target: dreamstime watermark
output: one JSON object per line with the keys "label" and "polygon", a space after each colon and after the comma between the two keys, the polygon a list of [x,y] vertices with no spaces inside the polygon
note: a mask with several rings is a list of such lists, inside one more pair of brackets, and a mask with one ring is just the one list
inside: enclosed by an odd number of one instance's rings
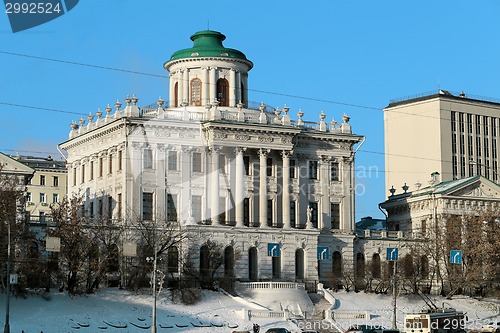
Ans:
{"label": "dreamstime watermark", "polygon": [[73,9],[78,4],[79,0],[4,0],[5,8],[5,12],[9,19],[12,31],[15,33],[35,27],[53,20],[63,15]]}

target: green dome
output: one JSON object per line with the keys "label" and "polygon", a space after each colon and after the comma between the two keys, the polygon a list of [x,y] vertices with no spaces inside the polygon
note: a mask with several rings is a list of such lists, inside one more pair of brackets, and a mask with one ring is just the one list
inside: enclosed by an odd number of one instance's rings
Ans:
{"label": "green dome", "polygon": [[245,55],[240,51],[233,49],[224,47],[222,43],[225,40],[226,36],[219,32],[211,30],[205,30],[194,33],[190,38],[194,43],[193,47],[175,52],[167,63],[174,60],[190,58],[211,57],[234,58],[248,61]]}

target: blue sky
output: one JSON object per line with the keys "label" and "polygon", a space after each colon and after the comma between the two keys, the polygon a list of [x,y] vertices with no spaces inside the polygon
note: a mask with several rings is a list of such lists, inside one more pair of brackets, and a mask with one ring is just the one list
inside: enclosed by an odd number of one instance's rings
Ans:
{"label": "blue sky", "polygon": [[[225,46],[241,50],[255,64],[249,75],[249,100],[276,106],[288,105],[295,115],[300,107],[305,113],[305,119],[314,121],[322,111],[339,121],[343,113],[349,113],[354,133],[366,136],[366,142],[358,152],[356,163],[358,179],[356,217],[370,216],[383,217],[377,206],[386,197],[384,157],[382,108],[395,98],[441,89],[499,98],[500,76],[500,2],[496,1],[352,1],[240,1],[82,0],[73,10],[55,20],[23,32],[12,33],[6,13],[0,12],[0,111],[2,118],[0,134],[0,151],[8,154],[57,155],[56,144],[66,141],[71,121],[132,94],[137,94],[140,106],[152,103],[160,96],[168,100],[168,79],[66,63],[73,62],[167,76],[162,66],[174,51],[192,46],[189,38],[194,32],[209,28],[226,34]],[[66,62],[47,61],[39,58],[59,59]]]}

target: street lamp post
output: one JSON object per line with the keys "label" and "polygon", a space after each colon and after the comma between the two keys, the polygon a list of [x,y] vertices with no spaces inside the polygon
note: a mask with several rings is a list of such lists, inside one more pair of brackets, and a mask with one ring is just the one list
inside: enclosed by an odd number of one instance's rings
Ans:
{"label": "street lamp post", "polygon": [[157,300],[156,285],[156,279],[157,259],[157,253],[156,246],[155,244],[154,251],[154,256],[153,258],[149,257],[147,259],[148,261],[152,261],[153,263],[152,284],[154,300],[153,299],[152,314],[152,318],[151,333],[155,333],[157,332],[156,325],[156,304]]}

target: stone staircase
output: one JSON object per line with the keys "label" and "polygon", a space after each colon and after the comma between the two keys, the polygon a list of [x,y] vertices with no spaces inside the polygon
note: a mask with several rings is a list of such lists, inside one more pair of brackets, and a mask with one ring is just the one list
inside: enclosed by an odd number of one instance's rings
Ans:
{"label": "stone staircase", "polygon": [[[322,320],[324,315],[324,312],[331,307],[331,305],[322,295],[315,293],[307,293],[310,298],[314,306],[314,310],[312,315],[310,319],[318,320]],[[309,315],[308,318],[309,320]]]}

